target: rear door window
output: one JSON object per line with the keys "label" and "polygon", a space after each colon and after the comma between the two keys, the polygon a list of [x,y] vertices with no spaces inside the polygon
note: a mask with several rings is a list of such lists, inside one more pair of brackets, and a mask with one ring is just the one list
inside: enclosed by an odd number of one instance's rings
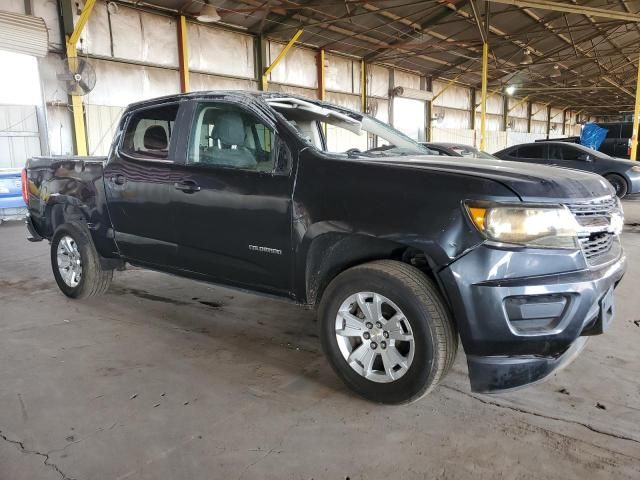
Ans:
{"label": "rear door window", "polygon": [[633,128],[633,124],[631,123],[626,123],[621,125],[621,138],[631,138],[632,136]]}
{"label": "rear door window", "polygon": [[544,145],[526,145],[518,147],[517,156],[518,158],[535,159],[540,159],[544,158]]}
{"label": "rear door window", "polygon": [[121,149],[122,153],[139,158],[154,160],[166,160],[169,156],[169,145],[179,107],[178,103],[140,110],[134,113],[127,124]]}

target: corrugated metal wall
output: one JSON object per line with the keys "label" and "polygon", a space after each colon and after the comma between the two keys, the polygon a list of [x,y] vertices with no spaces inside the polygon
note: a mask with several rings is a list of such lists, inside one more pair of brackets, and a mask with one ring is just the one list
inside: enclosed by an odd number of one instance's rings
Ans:
{"label": "corrugated metal wall", "polygon": [[27,159],[41,154],[36,106],[9,105],[0,105],[0,168],[23,168]]}

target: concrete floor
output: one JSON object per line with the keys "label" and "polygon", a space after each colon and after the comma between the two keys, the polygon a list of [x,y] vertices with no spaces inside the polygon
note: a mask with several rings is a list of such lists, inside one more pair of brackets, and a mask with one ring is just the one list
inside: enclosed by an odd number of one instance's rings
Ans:
{"label": "concrete floor", "polygon": [[336,378],[321,355],[312,314],[298,307],[153,272],[134,270],[118,273],[108,296],[84,301],[68,300],[57,290],[50,271],[47,243],[26,243],[23,225],[0,225],[0,480],[79,479],[381,479],[585,479],[640,478],[640,293],[640,202],[626,202],[627,226],[623,238],[631,262],[628,273],[617,292],[618,317],[608,334],[592,339],[578,360],[546,383],[510,394],[489,396],[470,394],[463,353],[459,355],[453,371],[433,394],[414,404],[402,407],[377,406],[353,396]]}

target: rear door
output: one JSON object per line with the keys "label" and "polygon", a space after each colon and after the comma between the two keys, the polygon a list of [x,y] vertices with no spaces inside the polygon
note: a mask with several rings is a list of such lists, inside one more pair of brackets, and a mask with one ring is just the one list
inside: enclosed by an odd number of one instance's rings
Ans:
{"label": "rear door", "polygon": [[243,107],[227,102],[202,101],[192,103],[191,128],[185,143],[186,162],[179,170],[179,176],[173,193],[180,268],[203,275],[215,281],[275,293],[290,292],[292,269],[292,203],[293,181],[291,152],[283,141],[279,139],[273,125]]}
{"label": "rear door", "polygon": [[178,177],[173,132],[180,108],[179,103],[168,103],[134,111],[126,119],[115,148],[105,168],[104,175],[109,212],[115,232],[115,241],[122,255],[130,259],[161,266],[173,266],[176,260],[176,235],[171,207],[171,201],[174,190],[173,185]]}
{"label": "rear door", "polygon": [[515,160],[531,163],[548,164],[547,153],[547,144],[542,142],[541,143],[531,144],[524,144],[519,146],[516,151],[511,151],[511,156],[515,156]]}

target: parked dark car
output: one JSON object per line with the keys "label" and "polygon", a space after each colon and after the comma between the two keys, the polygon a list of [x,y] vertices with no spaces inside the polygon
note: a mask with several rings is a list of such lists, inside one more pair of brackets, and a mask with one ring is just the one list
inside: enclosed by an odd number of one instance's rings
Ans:
{"label": "parked dark car", "polygon": [[640,193],[640,166],[637,162],[610,157],[603,153],[577,144],[550,141],[517,145],[507,148],[495,153],[496,157],[506,160],[565,167],[596,173],[605,177],[614,188],[618,197],[622,198],[626,195]]}
{"label": "parked dark car", "polygon": [[27,224],[32,240],[49,239],[54,280],[65,295],[76,299],[107,291],[114,271],[127,263],[272,296],[318,309],[320,339],[331,365],[350,388],[370,400],[387,403],[406,403],[431,391],[449,371],[456,356],[459,335],[466,353],[472,391],[493,392],[520,387],[540,380],[575,358],[589,336],[605,332],[613,317],[613,290],[623,276],[626,261],[619,239],[623,223],[622,211],[610,185],[595,174],[494,160],[428,156],[424,147],[369,115],[283,93],[199,92],[140,102],[126,108],[107,157],[38,157],[28,161],[24,182],[29,214]]}
{"label": "parked dark car", "polygon": [[437,152],[438,155],[452,156],[472,158],[495,159],[497,158],[472,146],[456,143],[434,142],[421,142],[422,145],[433,151]]}
{"label": "parked dark car", "polygon": [[[615,158],[630,159],[631,147],[631,141],[633,129],[633,122],[610,122],[608,123],[596,123],[598,126],[607,130],[607,135],[603,142],[599,147],[598,151]],[[551,141],[557,141],[580,144],[580,136],[568,136],[570,137],[558,138]],[[535,142],[548,142],[548,139],[540,139]]]}

